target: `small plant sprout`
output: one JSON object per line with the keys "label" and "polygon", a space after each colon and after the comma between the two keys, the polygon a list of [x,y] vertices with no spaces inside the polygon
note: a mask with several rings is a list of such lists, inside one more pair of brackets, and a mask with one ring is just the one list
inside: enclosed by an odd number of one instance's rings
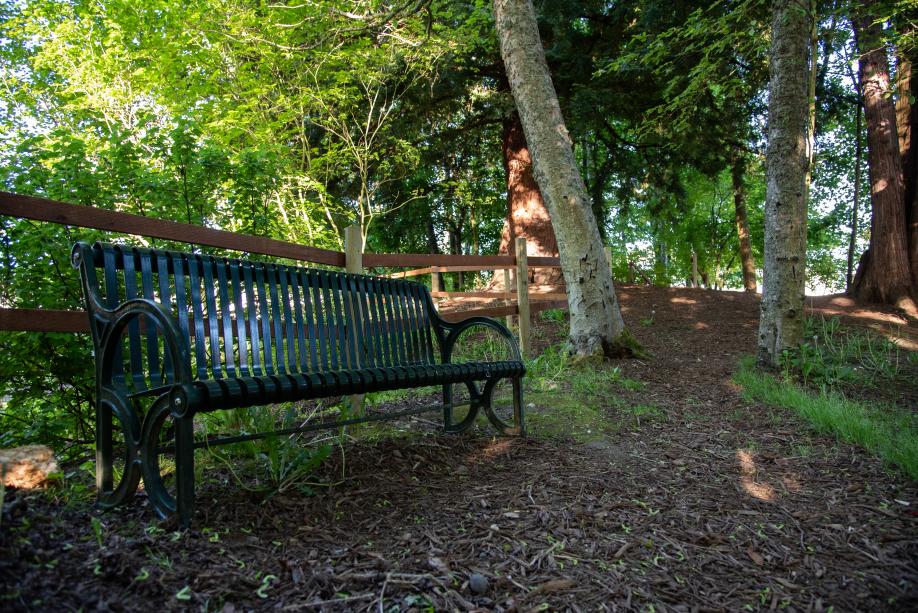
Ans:
{"label": "small plant sprout", "polygon": [[270,574],[263,577],[260,587],[256,589],[256,593],[260,598],[264,599],[268,598],[267,590],[270,588],[272,581],[276,581],[278,578],[277,576]]}
{"label": "small plant sprout", "polygon": [[191,600],[192,592],[189,586],[186,585],[174,595],[176,599],[182,601],[187,601]]}

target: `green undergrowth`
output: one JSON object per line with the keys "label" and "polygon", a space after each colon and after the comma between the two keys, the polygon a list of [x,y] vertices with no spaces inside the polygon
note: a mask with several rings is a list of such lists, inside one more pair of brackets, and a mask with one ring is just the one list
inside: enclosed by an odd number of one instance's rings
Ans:
{"label": "green undergrowth", "polygon": [[580,442],[588,442],[605,438],[632,424],[639,427],[642,422],[660,418],[664,413],[657,407],[649,405],[630,406],[623,398],[623,393],[642,389],[644,384],[624,376],[619,369],[606,360],[575,360],[562,344],[547,346],[540,355],[527,362],[527,374],[524,380],[524,401],[527,406],[527,427],[531,435],[548,437],[565,436]]}
{"label": "green undergrowth", "polygon": [[743,395],[746,399],[793,410],[811,424],[818,432],[835,435],[841,440],[858,445],[896,466],[913,479],[918,479],[918,419],[914,414],[888,404],[864,402],[847,398],[838,391],[827,386],[817,391],[802,387],[786,376],[778,377],[756,370],[753,359],[749,358],[742,361],[734,380],[743,388]]}
{"label": "green undergrowth", "polygon": [[811,389],[830,388],[848,397],[887,398],[893,402],[900,401],[909,390],[918,392],[918,353],[906,351],[887,338],[869,329],[843,325],[838,318],[811,317],[805,322],[804,341],[799,347],[784,352],[781,361],[783,375]]}

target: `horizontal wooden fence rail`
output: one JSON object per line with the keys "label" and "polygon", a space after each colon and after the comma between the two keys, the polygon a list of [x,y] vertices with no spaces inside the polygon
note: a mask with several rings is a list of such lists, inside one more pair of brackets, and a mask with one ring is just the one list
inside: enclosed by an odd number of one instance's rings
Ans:
{"label": "horizontal wooden fence rail", "polygon": [[[362,271],[366,268],[422,267],[388,275],[401,278],[436,273],[491,271],[504,270],[505,282],[509,284],[509,270],[515,269],[518,277],[516,291],[494,292],[442,292],[436,282],[432,292],[433,297],[460,300],[516,300],[517,304],[440,313],[448,321],[457,321],[474,316],[505,316],[522,314],[527,321],[529,314],[548,309],[567,307],[566,296],[563,292],[530,292],[526,278],[528,268],[560,268],[560,259],[556,257],[527,257],[524,239],[518,239],[515,255],[392,254],[359,253],[354,254],[308,246],[286,241],[238,233],[179,222],[0,191],[0,215],[218,248],[297,261]],[[0,331],[15,331],[85,333],[90,330],[86,312],[49,309],[0,308]],[[528,322],[520,322],[520,338],[524,354],[528,354]]]}
{"label": "horizontal wooden fence rail", "polygon": [[[431,296],[437,298],[457,299],[494,300],[516,300],[518,296],[516,292],[485,291],[439,291],[435,292],[431,292]],[[530,291],[528,295],[531,301],[558,300],[567,300],[567,294],[563,292],[548,292],[542,293]]]}
{"label": "horizontal wooden fence rail", "polygon": [[[440,314],[443,319],[452,322],[457,322],[472,316],[498,317],[519,314],[519,305],[508,305],[502,306],[489,307],[466,311],[461,311],[445,312]],[[542,311],[554,309],[566,309],[568,305],[567,300],[560,300],[558,301],[544,301],[536,302],[530,305],[530,313],[534,314]]]}
{"label": "horizontal wooden fence rail", "polygon": [[42,198],[0,192],[0,214],[16,217],[67,225],[162,239],[226,249],[339,267],[345,267],[345,257],[343,252],[329,250],[258,236],[242,234],[195,225],[86,206],[69,204]]}
{"label": "horizontal wooden fence rail", "polygon": [[[402,278],[437,273],[468,272],[503,270],[511,270],[516,268],[516,264],[511,265],[484,265],[444,266],[433,266],[406,271],[392,273],[386,276],[392,278]],[[560,263],[553,263],[549,264],[530,265],[530,267],[541,268],[560,268]],[[540,260],[555,260],[560,258],[537,258]],[[528,260],[532,262],[532,258]]]}
{"label": "horizontal wooden fence rail", "polygon": [[0,308],[0,331],[55,332],[75,333],[80,332],[89,333],[89,323],[88,316],[84,310],[76,311],[45,309]]}

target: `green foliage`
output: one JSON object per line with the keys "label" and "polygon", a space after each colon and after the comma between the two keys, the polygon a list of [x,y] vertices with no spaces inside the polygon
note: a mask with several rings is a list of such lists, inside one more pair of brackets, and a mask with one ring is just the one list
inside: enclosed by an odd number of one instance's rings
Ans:
{"label": "green foliage", "polygon": [[918,479],[918,423],[914,414],[891,407],[849,400],[837,392],[824,389],[816,393],[799,387],[791,381],[782,380],[754,369],[751,359],[742,363],[734,380],[743,387],[743,394],[746,399],[791,409],[805,419],[819,432],[836,435],[842,440],[859,445],[898,467],[913,479]]}
{"label": "green foliage", "polygon": [[553,345],[548,347],[537,357],[527,362],[524,401],[531,406],[527,409],[527,422],[532,433],[537,436],[554,436],[569,437],[581,442],[601,440],[621,427],[621,422],[614,418],[613,409],[620,410],[628,421],[633,418],[640,427],[640,417],[655,412],[647,406],[631,407],[620,399],[622,390],[635,391],[644,387],[641,383],[623,376],[619,368],[611,365],[608,361],[575,361],[563,345]]}
{"label": "green foliage", "polygon": [[781,363],[785,377],[797,379],[805,386],[837,388],[841,389],[857,387],[877,388],[894,384],[906,365],[913,361],[916,354],[907,354],[887,338],[872,331],[842,326],[838,318],[810,317],[806,322],[804,341],[798,348],[785,351],[781,358]]}
{"label": "green foliage", "polygon": [[[332,442],[326,437],[318,441],[305,440],[302,435],[281,435],[273,434],[265,438],[229,445],[225,448],[209,448],[211,458],[222,464],[232,472],[240,486],[260,492],[268,497],[293,489],[309,495],[312,491],[308,483],[309,478],[332,452]],[[206,428],[219,432],[231,431],[247,434],[287,429],[299,426],[308,418],[293,404],[271,407],[258,407],[220,412],[208,415],[205,421]],[[250,487],[239,475],[237,461],[248,462],[258,467],[256,486]],[[310,417],[315,417],[323,410],[319,407]]]}

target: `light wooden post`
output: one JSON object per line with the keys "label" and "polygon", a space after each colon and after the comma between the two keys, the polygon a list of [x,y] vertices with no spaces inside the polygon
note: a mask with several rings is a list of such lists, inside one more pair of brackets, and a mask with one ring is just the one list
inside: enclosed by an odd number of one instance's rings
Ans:
{"label": "light wooden post", "polygon": [[[507,304],[512,303],[511,286],[511,278],[510,269],[503,269],[503,273],[504,287],[508,298],[507,300]],[[509,313],[506,317],[506,327],[511,328],[513,324],[513,315]]]}
{"label": "light wooden post", "polygon": [[691,253],[692,277],[692,282],[694,287],[700,287],[699,279],[698,262],[697,255],[694,249]]}
{"label": "light wooden post", "polygon": [[[346,227],[345,232],[345,269],[347,273],[363,274],[362,257],[363,245],[362,230],[360,225],[357,224]],[[364,416],[364,411],[363,401],[364,399],[364,394],[350,395],[351,413],[355,416]],[[353,304],[353,311],[359,310],[359,304]]]}
{"label": "light wooden post", "polygon": [[519,324],[518,326],[521,352],[524,359],[531,357],[530,321],[530,306],[528,289],[528,263],[526,238],[518,237],[515,244],[516,250],[516,281]]}
{"label": "light wooden post", "polygon": [[431,278],[431,292],[441,292],[440,279],[440,267],[434,266],[430,268],[432,269]]}

